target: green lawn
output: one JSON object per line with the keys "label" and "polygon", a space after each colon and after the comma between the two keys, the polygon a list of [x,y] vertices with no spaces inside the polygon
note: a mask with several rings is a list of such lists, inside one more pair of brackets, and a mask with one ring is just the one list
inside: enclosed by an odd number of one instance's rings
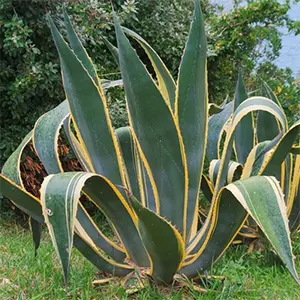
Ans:
{"label": "green lawn", "polygon": [[[262,254],[255,252],[247,255],[245,246],[233,246],[211,272],[214,275],[225,275],[225,282],[215,281],[205,295],[196,292],[183,295],[183,291],[175,291],[165,289],[158,291],[157,289],[148,287],[131,297],[130,299],[285,299],[300,299],[300,290],[289,274],[273,257],[270,253]],[[0,299],[65,299],[65,290],[58,262],[48,235],[45,230],[37,258],[35,259],[30,233],[14,223],[1,219],[0,224]],[[97,271],[88,261],[84,260],[78,251],[74,250],[72,254],[70,283],[68,293],[68,299],[129,299],[124,289],[116,283],[94,288],[91,283],[93,279],[97,279]],[[294,243],[295,256],[299,256],[296,261],[298,273],[300,271],[300,237]]]}

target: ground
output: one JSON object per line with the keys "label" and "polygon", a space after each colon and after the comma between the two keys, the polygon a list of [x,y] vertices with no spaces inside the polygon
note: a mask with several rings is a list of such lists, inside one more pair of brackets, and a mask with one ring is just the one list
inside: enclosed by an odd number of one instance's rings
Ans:
{"label": "ground", "polygon": [[[208,287],[208,291],[205,295],[198,292],[190,292],[183,295],[183,291],[173,291],[165,288],[159,290],[148,287],[133,296],[127,296],[125,290],[116,283],[94,288],[91,282],[98,278],[97,270],[75,250],[72,252],[70,281],[67,299],[179,299],[296,299],[300,299],[300,289],[289,274],[277,260],[270,251],[264,253],[254,252],[248,255],[246,246],[232,246],[220,262],[210,271],[214,275],[222,275],[226,278],[224,282],[216,281]],[[42,243],[35,259],[31,237],[29,232],[13,222],[0,217],[0,299],[28,299],[32,300],[43,299],[65,299],[65,290],[58,261],[46,230],[44,229]],[[293,238],[294,253],[296,257],[296,265],[300,274],[300,236]]]}

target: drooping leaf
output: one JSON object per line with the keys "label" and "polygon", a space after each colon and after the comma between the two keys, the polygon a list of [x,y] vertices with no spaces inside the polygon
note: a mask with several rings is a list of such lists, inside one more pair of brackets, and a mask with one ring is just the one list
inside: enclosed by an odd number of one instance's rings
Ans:
{"label": "drooping leaf", "polygon": [[[226,182],[225,184],[228,184],[239,179],[240,179],[241,175],[242,175],[243,167],[242,165],[234,161],[230,161],[228,167],[228,172]],[[221,160],[212,160],[210,164],[209,170],[209,174],[210,182],[214,185],[216,182],[219,171],[220,170]]]}
{"label": "drooping leaf", "polygon": [[102,272],[106,272],[107,273],[112,274],[112,276],[125,276],[132,272],[133,272],[133,268],[127,265],[123,264],[117,264],[113,261],[108,259],[100,252],[98,248],[93,245],[89,244],[90,243],[76,233],[75,232],[74,239],[74,246],[80,251],[83,256],[87,259],[96,267]]}
{"label": "drooping leaf", "polygon": [[[76,221],[79,198],[82,192],[88,197],[102,210],[105,215],[114,225],[114,227],[127,250],[128,255],[140,266],[144,266],[148,264],[148,259],[134,223],[134,217],[131,210],[125,200],[117,189],[105,178],[91,173],[77,172],[68,172],[59,174],[50,175],[44,180],[41,190],[41,197],[44,216],[54,245],[62,265],[66,282],[68,278],[68,272],[70,256],[73,240],[73,234],[75,229],[88,243],[95,247],[95,243],[89,235],[89,226],[87,231],[85,225]],[[106,259],[110,264],[114,264],[123,268],[125,265]]]}
{"label": "drooping leaf", "polygon": [[64,121],[70,114],[67,100],[62,102],[62,103],[53,109],[43,115],[36,121],[33,132],[33,144],[36,152],[38,156],[46,170],[48,174],[53,174],[63,172],[63,169],[60,160],[58,150],[58,141],[59,133]]}
{"label": "drooping leaf", "polygon": [[6,177],[11,180],[16,184],[20,186],[23,186],[21,175],[20,165],[21,163],[21,157],[23,152],[25,148],[29,143],[31,141],[33,132],[31,130],[25,137],[17,148],[11,155],[5,163],[1,171],[2,174]]}
{"label": "drooping leaf", "polygon": [[[21,160],[23,152],[26,146],[31,142],[33,135],[33,131],[30,131],[24,138],[21,143],[18,147],[12,154],[6,162],[3,167],[1,172],[6,178],[2,178],[1,188],[3,188],[3,194],[8,193],[10,197],[6,196],[18,207],[26,213],[28,214],[28,210],[25,203],[21,203],[20,198],[17,197],[21,194],[18,190],[13,194],[13,190],[15,189],[14,185],[9,185],[13,183],[21,189],[25,189],[22,178],[21,173]],[[40,223],[42,220],[37,215],[35,210],[34,217],[30,217],[30,221],[31,231],[33,241],[35,249],[35,256],[37,255],[37,251],[40,245],[41,233]],[[27,200],[37,209],[35,204],[32,204],[35,202],[30,201],[30,197],[27,198]],[[15,198],[11,196],[14,194]],[[12,182],[7,181],[8,179]]]}
{"label": "drooping leaf", "polygon": [[76,217],[78,221],[77,224],[76,229],[81,229],[80,233],[83,238],[87,238],[92,243],[104,252],[108,256],[117,262],[123,262],[126,257],[126,252],[124,248],[118,245],[111,240],[107,237],[105,235],[97,226],[79,201],[78,208]]}
{"label": "drooping leaf", "polygon": [[231,157],[232,151],[233,142],[235,134],[235,131],[241,120],[250,113],[257,110],[261,111],[265,111],[270,113],[276,117],[282,128],[283,133],[287,131],[285,120],[285,115],[281,108],[272,101],[266,98],[262,97],[252,97],[242,102],[235,111],[231,122],[229,126],[225,141],[224,146],[220,168],[220,172],[219,172],[215,187],[216,187],[216,193],[224,186],[228,172],[228,165]]}
{"label": "drooping leaf", "polygon": [[[44,218],[42,212],[42,208],[40,200],[5,177],[0,173],[0,190],[1,194],[9,199],[13,199],[15,204],[26,213],[40,223],[44,223]],[[91,245],[90,243],[86,241],[79,235],[75,232],[74,240],[74,244],[77,249],[93,264],[101,271],[108,272],[117,276],[124,276],[131,272],[133,269],[127,265],[117,264],[114,261],[110,260],[99,251],[95,245]]]}
{"label": "drooping leaf", "polygon": [[263,169],[263,174],[266,175],[272,176],[276,176],[278,171],[278,165],[279,167],[283,163],[290,151],[297,138],[300,136],[300,120],[299,120],[290,127],[288,131],[284,134],[280,141],[277,144],[267,162],[267,163],[264,164]]}
{"label": "drooping leaf", "polygon": [[248,212],[258,224],[296,281],[300,284],[295,268],[288,225],[286,209],[284,203],[284,198],[280,188],[279,184],[274,177],[259,176],[237,181],[228,185],[221,190],[218,199],[216,221],[211,238],[198,257],[195,255],[189,262],[185,263],[181,271],[188,277],[193,277],[211,267],[216,260],[222,255],[240,229]]}
{"label": "drooping leaf", "polygon": [[42,224],[44,220],[42,214],[41,206],[38,198],[37,198],[18,185],[13,181],[2,174],[0,174],[0,194],[13,201],[14,204],[27,214]]}
{"label": "drooping leaf", "polygon": [[42,226],[39,222],[34,219],[35,218],[30,217],[30,222],[29,220],[31,234],[32,234],[33,241],[35,249],[35,256],[37,256],[37,251],[40,245],[41,238]]}

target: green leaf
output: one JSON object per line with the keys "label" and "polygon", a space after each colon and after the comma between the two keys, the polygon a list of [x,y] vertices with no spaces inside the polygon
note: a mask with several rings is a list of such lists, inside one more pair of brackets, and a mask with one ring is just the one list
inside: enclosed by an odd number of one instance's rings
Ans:
{"label": "green leaf", "polygon": [[[25,192],[25,190],[21,175],[21,168],[20,170],[22,154],[25,148],[31,141],[33,135],[33,131],[30,131],[24,138],[21,143],[18,147],[9,158],[3,166],[2,173],[5,177],[1,177],[1,189],[0,193],[10,199],[15,205],[26,213],[34,216],[30,218],[30,225],[32,236],[33,241],[35,249],[35,256],[37,255],[37,251],[40,245],[41,233],[41,227],[40,222],[42,222],[42,218],[40,217],[36,203],[29,198],[31,196],[25,197],[25,204],[22,200],[22,195],[21,191],[23,188]],[[31,214],[27,207],[27,205],[35,211]],[[18,189],[15,188],[19,185]],[[28,200],[29,204],[26,204]]]}
{"label": "green leaf", "polygon": [[242,173],[243,178],[247,178],[252,176],[256,176],[259,172],[265,162],[267,158],[270,154],[271,149],[267,149],[268,144],[269,145],[270,141],[266,141],[258,144],[253,148],[249,154],[243,170],[243,175]]}
{"label": "green leaf", "polygon": [[36,121],[33,132],[33,144],[36,152],[38,156],[46,170],[48,174],[51,174],[63,172],[63,169],[60,160],[58,150],[58,139],[60,130],[65,120],[70,114],[67,100],[62,102],[62,103],[53,109],[43,115]]}
{"label": "green leaf", "polygon": [[201,186],[201,190],[203,193],[205,197],[208,202],[211,202],[213,197],[213,188],[212,184],[205,175],[202,175]]}
{"label": "green leaf", "polygon": [[289,224],[292,232],[296,230],[299,227],[300,223],[300,169],[300,156],[294,156],[293,159],[293,166],[290,177],[291,183],[289,196],[287,205],[289,218],[290,222]]}
{"label": "green leaf", "polygon": [[288,223],[286,207],[284,201],[284,196],[282,192],[278,181],[274,177],[264,176],[253,177],[243,181],[239,181],[226,187],[227,189],[231,191],[259,226],[265,235],[296,281],[300,286],[300,281],[296,272],[294,262],[294,257],[292,253],[292,248]]}
{"label": "green leaf", "polygon": [[191,228],[197,227],[198,216],[196,212],[198,211],[198,198],[205,155],[207,136],[208,103],[207,80],[207,44],[203,18],[199,0],[195,0],[194,5],[194,13],[189,35],[180,66],[179,71],[177,89],[177,95],[175,105],[175,115],[177,116],[184,143],[184,148],[187,158],[189,186],[186,222],[187,236],[189,238],[191,234]]}
{"label": "green leaf", "polygon": [[209,103],[208,106],[209,116],[211,116],[215,114],[217,114],[223,111],[225,107],[226,104],[230,102],[230,99],[228,94],[225,99],[221,105],[218,105],[214,103]]}
{"label": "green leaf", "polygon": [[184,243],[181,236],[174,226],[173,226],[164,219],[160,217],[153,212],[144,207],[131,195],[128,195],[133,208],[138,217],[137,224],[143,242],[149,255],[151,263],[151,269],[150,274],[157,283],[167,283],[171,282],[176,272],[182,263],[184,250]]}
{"label": "green leaf", "polygon": [[[280,129],[279,125],[275,117],[271,115],[266,112],[261,111],[260,113],[259,111],[257,118],[256,133],[258,141],[259,142],[270,140],[277,136],[280,130]],[[270,99],[280,107],[281,107],[280,103],[275,95],[267,84],[267,83],[262,80],[261,81],[261,95],[265,97]]]}
{"label": "green leaf", "polygon": [[[252,113],[244,117],[240,122],[235,131],[235,149],[238,163],[245,164],[248,155],[254,146],[254,122]],[[244,84],[242,77],[241,72],[239,72],[234,101],[234,110],[236,110],[239,105],[245,101],[248,97]]]}
{"label": "green leaf", "polygon": [[33,218],[38,222],[43,223],[43,219],[41,207],[39,199],[35,197],[10,179],[6,177],[2,174],[0,174],[0,194],[9,199],[18,207],[27,214]]}
{"label": "green leaf", "polygon": [[[125,200],[117,189],[113,185],[112,183],[103,177],[91,173],[77,172],[66,172],[66,173],[51,175],[44,180],[41,190],[41,196],[43,211],[53,242],[62,264],[66,283],[67,278],[71,247],[73,242],[73,233],[75,229],[75,218],[77,211],[79,197],[82,192],[97,205],[113,225],[130,258],[140,266],[148,266],[148,258],[134,223],[134,215]],[[89,234],[89,230],[85,230],[86,226],[79,222],[76,227],[80,235],[90,243],[94,243]]]}
{"label": "green leaf", "polygon": [[223,149],[222,159],[220,169],[216,183],[216,193],[224,186],[228,172],[228,165],[231,157],[232,151],[232,147],[236,128],[244,117],[250,113],[257,110],[261,111],[265,111],[275,116],[283,129],[282,130],[284,133],[287,130],[285,120],[285,115],[281,108],[272,101],[266,98],[262,97],[251,97],[241,103],[235,111],[231,122],[229,125],[227,134]]}
{"label": "green leaf", "polygon": [[105,272],[112,275],[113,276],[118,276],[122,277],[125,276],[134,271],[135,270],[131,267],[127,265],[121,264],[117,264],[114,262],[108,259],[104,256],[102,254],[97,248],[97,247],[91,245],[88,241],[84,240],[81,236],[75,233],[74,238],[74,246],[80,251],[83,256],[87,259],[96,267],[102,272]]}
{"label": "green leaf", "polygon": [[153,67],[158,81],[158,85],[161,92],[165,100],[170,105],[172,110],[174,111],[176,86],[174,80],[171,75],[169,71],[161,59],[151,46],[140,36],[136,33],[128,28],[122,27],[124,32],[129,35],[137,41],[145,51]]}
{"label": "green leaf", "polygon": [[33,131],[30,131],[25,137],[15,151],[13,152],[5,163],[1,171],[1,173],[18,185],[23,187],[23,182],[22,182],[20,166],[22,153],[27,145],[28,145],[32,138]]}
{"label": "green leaf", "polygon": [[[26,213],[40,223],[44,223],[44,218],[42,212],[42,207],[39,199],[34,196],[23,189],[7,178],[0,174],[0,190],[1,194],[11,200],[13,200],[16,205]],[[77,249],[93,264],[97,267],[100,271],[109,273],[118,276],[124,276],[133,271],[133,269],[127,265],[123,264],[119,264],[109,259],[100,252],[90,238],[88,242],[82,237],[75,232],[74,240],[74,244]]]}
{"label": "green leaf", "polygon": [[126,253],[124,248],[122,248],[118,245],[117,245],[104,235],[103,233],[97,226],[79,201],[78,208],[76,217],[79,223],[77,226],[78,227],[82,228],[81,234],[84,238],[87,235],[90,240],[100,249],[107,255],[117,262],[123,262],[126,257]]}
{"label": "green leaf", "polygon": [[297,139],[300,135],[300,120],[299,120],[291,126],[289,130],[288,130],[277,144],[274,150],[268,160],[265,164],[263,170],[263,174],[266,175],[272,176],[276,176],[278,171],[278,167],[283,163],[290,151],[293,145]]}
{"label": "green leaf", "polygon": [[243,224],[248,212],[255,221],[256,221],[296,281],[300,284],[295,268],[292,250],[286,210],[284,203],[284,197],[281,191],[279,184],[274,177],[258,176],[234,182],[223,188],[219,193],[216,220],[212,235],[210,239],[200,255],[187,263],[180,272],[189,277],[193,277],[211,267],[214,262],[219,259],[231,242]]}
{"label": "green leaf", "polygon": [[185,201],[187,194],[187,185],[186,166],[184,154],[182,151],[183,146],[178,127],[170,108],[166,103],[152,78],[128,41],[119,24],[116,15],[114,14],[115,27],[119,52],[119,62],[125,89],[130,123],[138,150],[151,182],[156,202],[156,210],[176,227],[181,233],[185,233],[185,216],[186,212]]}
{"label": "green leaf", "polygon": [[[234,161],[230,161],[228,167],[228,172],[225,185],[226,184],[232,183],[232,182],[237,180],[240,179],[241,175],[242,175],[243,167],[242,165]],[[220,168],[221,162],[221,160],[212,160],[210,164],[209,170],[209,174],[210,182],[214,185],[215,185]]]}
{"label": "green leaf", "polygon": [[42,228],[40,223],[31,217],[30,218],[30,223],[29,221],[30,226],[30,230],[32,235],[33,240],[35,249],[35,256],[37,256],[37,251],[40,245],[41,238],[41,234]]}
{"label": "green leaf", "polygon": [[220,146],[222,135],[225,129],[224,129],[233,111],[233,102],[230,102],[224,106],[224,108],[221,112],[210,117],[208,121],[208,135],[207,140],[206,157],[207,157],[209,161],[220,158]]}
{"label": "green leaf", "polygon": [[84,171],[88,172],[92,172],[93,168],[93,167],[87,156],[87,154],[84,147],[78,140],[75,135],[72,131],[71,126],[71,122],[72,120],[70,116],[69,117],[65,119],[63,126],[64,126],[64,130],[66,134],[68,141],[75,155]]}
{"label": "green leaf", "polygon": [[291,153],[296,155],[300,155],[300,146],[294,146],[296,147],[292,147],[291,152]]}
{"label": "green leaf", "polygon": [[78,37],[72,25],[69,17],[66,11],[65,5],[64,7],[63,5],[63,10],[64,20],[68,38],[69,41],[72,49],[77,57],[89,74],[93,80],[96,85],[100,85],[100,83],[97,74],[96,69],[86,51]]}
{"label": "green leaf", "polygon": [[69,104],[72,117],[75,123],[75,127],[79,136],[79,139],[86,152],[86,156],[90,161],[94,171],[99,174],[106,176],[115,184],[123,185],[124,179],[124,175],[122,172],[122,164],[117,143],[110,120],[105,97],[102,88],[97,86],[75,54],[68,46],[58,31],[51,18],[48,18],[51,30],[60,58],[61,63],[64,87]]}
{"label": "green leaf", "polygon": [[116,47],[112,44],[104,37],[102,37],[103,40],[107,47],[111,53],[114,59],[117,64],[118,66],[119,64],[118,49],[117,47]]}
{"label": "green leaf", "polygon": [[140,184],[142,180],[141,175],[138,170],[140,162],[139,162],[137,150],[134,144],[134,141],[132,136],[130,127],[128,126],[119,128],[115,131],[119,144],[122,154],[124,166],[126,169],[126,177],[128,188],[132,194],[139,198],[140,195]]}

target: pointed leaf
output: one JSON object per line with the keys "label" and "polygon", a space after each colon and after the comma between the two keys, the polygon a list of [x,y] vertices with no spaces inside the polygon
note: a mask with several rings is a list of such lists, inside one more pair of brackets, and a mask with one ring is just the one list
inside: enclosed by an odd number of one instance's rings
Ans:
{"label": "pointed leaf", "polygon": [[[195,257],[191,260],[180,271],[189,277],[193,277],[211,267],[214,261],[218,259],[224,252],[240,229],[244,222],[248,212],[255,221],[256,221],[296,281],[300,284],[295,268],[288,225],[286,210],[284,203],[284,198],[280,188],[279,184],[274,177],[258,176],[234,182],[223,188],[218,197],[218,212],[216,215],[216,222],[210,239],[198,258]],[[230,217],[234,212],[234,216]]]}
{"label": "pointed leaf", "polygon": [[145,51],[155,71],[158,82],[159,87],[163,96],[166,101],[171,107],[174,112],[175,98],[175,94],[176,88],[174,80],[171,75],[169,71],[161,59],[151,46],[140,36],[136,33],[128,28],[122,27],[124,32],[129,35],[137,41]]}
{"label": "pointed leaf", "polygon": [[63,6],[63,12],[65,25],[69,42],[70,42],[71,47],[75,54],[81,62],[84,67],[92,78],[94,82],[98,85],[100,84],[97,74],[96,69],[86,51],[78,37],[72,25],[69,17],[66,10],[65,6]]}
{"label": "pointed leaf", "polygon": [[149,255],[151,263],[151,268],[150,275],[159,283],[168,283],[172,281],[173,277],[180,266],[182,262],[184,250],[184,244],[181,236],[174,226],[173,226],[164,219],[160,217],[153,212],[144,207],[131,195],[129,197],[133,208],[138,217],[137,224],[140,233],[144,244]]}
{"label": "pointed leaf", "polygon": [[[245,164],[248,155],[254,146],[254,122],[252,113],[247,115],[243,119],[237,127],[235,131],[235,146],[237,161],[242,164]],[[242,77],[241,72],[239,72],[234,101],[234,110],[236,110],[239,105],[245,101],[248,97],[244,84]]]}
{"label": "pointed leaf", "polygon": [[58,31],[51,18],[49,16],[49,22],[51,30],[60,58],[62,70],[64,87],[69,104],[72,117],[75,123],[75,127],[79,136],[79,140],[85,149],[86,155],[90,161],[93,167],[93,171],[108,177],[116,184],[123,185],[124,175],[122,172],[122,164],[117,143],[110,120],[105,97],[101,86],[98,87],[74,53],[68,46]]}
{"label": "pointed leaf", "polygon": [[0,174],[0,194],[9,199],[18,207],[27,214],[33,218],[42,224],[44,220],[39,199],[35,197],[24,189],[2,174]]}
{"label": "pointed leaf", "polygon": [[156,85],[124,34],[118,22],[116,15],[114,14],[115,27],[118,45],[119,55],[119,62],[125,89],[129,115],[130,126],[142,160],[151,182],[156,202],[156,208],[159,213],[177,227],[181,233],[185,233],[185,222],[184,224],[186,210],[185,203],[185,199],[187,195],[187,184],[186,167],[182,141],[178,127],[170,108],[166,103]]}
{"label": "pointed leaf", "polygon": [[[279,125],[276,119],[271,115],[266,112],[261,111],[260,113],[259,111],[257,118],[256,133],[258,141],[259,142],[264,142],[262,141],[270,140],[277,136],[280,130],[280,129]],[[273,93],[271,89],[265,82],[261,80],[261,95],[274,101],[277,105],[281,107],[280,103],[277,98],[275,94]]]}
{"label": "pointed leaf", "polygon": [[186,224],[187,232],[187,236],[190,236],[190,231],[192,224],[197,224],[198,217],[195,211],[198,211],[198,197],[205,154],[207,135],[208,104],[207,79],[207,44],[203,18],[199,0],[195,0],[194,5],[194,13],[188,39],[182,59],[179,71],[177,89],[177,95],[175,105],[175,115],[177,116],[184,143],[184,147],[187,159],[189,184],[188,203]]}
{"label": "pointed leaf", "polygon": [[25,148],[29,143],[31,141],[33,132],[31,130],[25,137],[15,151],[13,152],[5,163],[1,171],[1,173],[18,185],[23,187],[23,184],[21,176],[21,172],[20,167],[22,154]]}
{"label": "pointed leaf", "polygon": [[123,127],[116,129],[116,134],[120,147],[124,161],[124,166],[126,169],[126,178],[129,190],[132,191],[130,192],[138,198],[140,194],[140,188],[139,184],[141,181],[143,179],[138,177],[142,175],[138,171],[139,163],[137,155],[138,155],[137,150],[134,144],[133,136],[132,136],[130,127],[129,126]]}
{"label": "pointed leaf", "polygon": [[[116,230],[130,257],[140,266],[144,266],[148,264],[148,259],[144,248],[142,244],[133,220],[134,217],[131,210],[125,200],[115,187],[105,178],[91,173],[77,172],[66,172],[66,173],[51,175],[44,180],[41,190],[41,196],[44,216],[47,224],[55,247],[60,259],[64,272],[66,283],[68,276],[68,269],[71,249],[73,241],[73,233],[75,229],[75,217],[77,213],[78,202],[81,192],[87,195],[101,210],[109,220],[113,223]],[[85,231],[85,224],[77,223],[76,228],[84,239],[89,230]],[[90,236],[88,238],[88,243],[94,243]]]}
{"label": "pointed leaf", "polygon": [[41,237],[42,226],[39,222],[34,219],[30,217],[30,228],[34,244],[35,250],[35,256],[37,256],[37,251],[40,245]]}

